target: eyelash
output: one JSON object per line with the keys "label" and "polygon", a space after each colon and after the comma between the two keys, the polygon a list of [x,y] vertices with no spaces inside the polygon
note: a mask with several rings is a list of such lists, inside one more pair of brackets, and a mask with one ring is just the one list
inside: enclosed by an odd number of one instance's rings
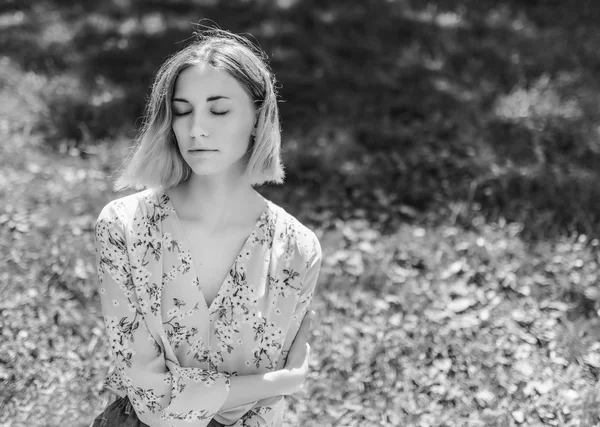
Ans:
{"label": "eyelash", "polygon": [[[184,116],[185,116],[191,113],[191,111],[186,112],[182,113],[178,113],[174,111],[173,114],[175,116],[179,116],[177,117]],[[212,114],[214,115],[221,116],[226,114],[230,111],[218,112],[211,111]]]}

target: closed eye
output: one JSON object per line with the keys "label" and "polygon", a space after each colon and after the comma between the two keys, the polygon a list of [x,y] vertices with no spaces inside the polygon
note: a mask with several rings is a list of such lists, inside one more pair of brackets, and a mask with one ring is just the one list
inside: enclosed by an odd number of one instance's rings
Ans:
{"label": "closed eye", "polygon": [[[185,116],[190,114],[191,113],[191,109],[190,111],[182,112],[173,111],[173,115],[176,116]],[[214,115],[224,115],[228,113],[230,111],[217,112],[219,111],[212,111],[210,112]]]}

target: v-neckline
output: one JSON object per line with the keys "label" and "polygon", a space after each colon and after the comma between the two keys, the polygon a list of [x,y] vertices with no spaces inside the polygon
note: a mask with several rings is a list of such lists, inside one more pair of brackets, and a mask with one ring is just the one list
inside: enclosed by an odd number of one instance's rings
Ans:
{"label": "v-neckline", "polygon": [[[201,284],[198,288],[203,299],[205,306],[210,314],[216,302],[222,298],[222,295],[227,284],[230,273],[236,264],[240,255],[247,247],[251,238],[262,223],[266,222],[269,211],[271,211],[271,202],[267,199],[261,196],[265,205],[258,219],[233,260],[218,290],[210,304],[209,305],[201,286]],[[190,253],[190,269],[196,280],[200,283],[200,278],[195,267],[194,260],[191,255],[191,245],[187,238],[183,224],[169,196],[163,188],[162,193],[165,198],[165,205],[168,205],[173,215],[179,231],[180,237],[180,247],[183,241],[184,250]]]}

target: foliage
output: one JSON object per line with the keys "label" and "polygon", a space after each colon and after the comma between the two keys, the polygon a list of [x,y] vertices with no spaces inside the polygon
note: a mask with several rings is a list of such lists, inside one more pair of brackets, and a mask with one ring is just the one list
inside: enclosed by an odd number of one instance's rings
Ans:
{"label": "foliage", "polygon": [[0,138],[0,260],[0,425],[84,426],[110,399],[100,388],[109,361],[96,289],[92,227],[100,208],[116,195],[109,190],[109,174],[117,167],[131,138],[155,67],[190,35],[191,22],[207,16],[229,30],[252,33],[270,55],[281,86],[287,184],[281,188],[266,187],[261,192],[314,228],[320,236],[326,257],[314,306],[320,321],[314,322],[312,374],[305,399],[291,400],[286,422],[291,425],[346,426],[592,426],[600,424],[597,377],[600,372],[598,265],[598,156],[598,10],[592,0],[557,2],[451,0],[442,2],[377,1],[352,3],[337,1],[135,1],[77,2],[24,0],[0,5]]}
{"label": "foliage", "polygon": [[[359,204],[376,218],[382,209],[398,213],[408,208],[455,217],[468,225],[473,209],[490,219],[524,222],[524,238],[534,238],[579,232],[592,234],[599,221],[598,165],[600,160],[597,69],[598,9],[588,0],[570,2],[568,7],[556,2],[490,1],[457,0],[426,3],[403,0],[359,2],[350,6],[342,0],[158,1],[111,0],[107,2],[46,0],[9,3],[1,19],[6,30],[0,36],[0,48],[5,54],[4,70],[32,74],[37,84],[16,89],[12,97],[28,99],[33,111],[10,122],[42,136],[48,145],[74,147],[83,152],[100,140],[134,137],[153,74],[164,59],[188,41],[196,21],[209,26],[212,20],[223,28],[247,34],[267,52],[279,81],[288,182],[295,187],[312,186],[341,217],[349,205]],[[453,212],[447,210],[449,200],[464,207]]]}

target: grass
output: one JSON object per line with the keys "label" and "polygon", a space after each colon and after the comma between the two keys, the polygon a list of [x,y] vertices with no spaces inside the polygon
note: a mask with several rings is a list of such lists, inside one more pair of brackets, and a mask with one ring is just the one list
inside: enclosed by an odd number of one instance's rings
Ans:
{"label": "grass", "polygon": [[[287,186],[261,191],[315,229],[326,255],[314,307],[321,320],[314,325],[312,371],[305,399],[290,400],[285,424],[313,426],[600,426],[598,378],[600,363],[598,268],[598,162],[597,7],[586,1],[558,4],[511,1],[497,2],[372,2],[364,5],[304,0],[287,9],[250,2],[209,3],[198,8],[225,28],[253,33],[273,58],[272,65],[281,82]],[[153,70],[189,34],[190,6],[177,2],[150,2],[142,9],[126,2],[22,2],[1,6],[0,133],[0,260],[0,426],[86,426],[110,398],[100,387],[109,362],[96,288],[92,228],[101,207],[115,196],[107,180],[127,149]]]}

